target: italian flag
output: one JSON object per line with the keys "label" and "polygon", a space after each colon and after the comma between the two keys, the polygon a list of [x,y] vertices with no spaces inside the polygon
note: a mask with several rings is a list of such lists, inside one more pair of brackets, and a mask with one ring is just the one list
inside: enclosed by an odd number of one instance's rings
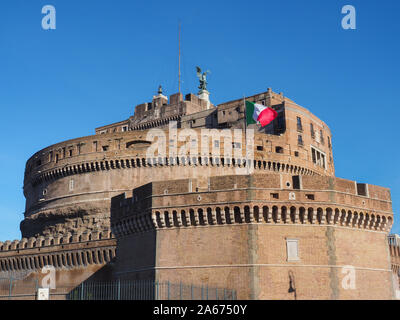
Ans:
{"label": "italian flag", "polygon": [[277,112],[273,109],[260,104],[257,104],[252,102],[246,101],[246,123],[249,124],[253,124],[258,122],[260,123],[262,127],[267,125],[277,117]]}

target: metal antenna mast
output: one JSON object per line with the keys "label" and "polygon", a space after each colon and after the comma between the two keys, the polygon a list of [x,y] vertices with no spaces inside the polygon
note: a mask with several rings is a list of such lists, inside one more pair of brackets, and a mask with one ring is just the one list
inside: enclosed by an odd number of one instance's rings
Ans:
{"label": "metal antenna mast", "polygon": [[181,24],[179,21],[179,54],[178,63],[179,67],[178,76],[178,91],[180,94],[181,90]]}

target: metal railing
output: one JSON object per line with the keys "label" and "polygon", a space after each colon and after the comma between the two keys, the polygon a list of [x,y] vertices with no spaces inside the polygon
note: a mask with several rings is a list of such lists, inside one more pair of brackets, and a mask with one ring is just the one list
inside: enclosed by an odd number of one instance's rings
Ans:
{"label": "metal railing", "polygon": [[[49,289],[50,299],[73,300],[237,300],[236,290],[231,289],[179,283],[172,283],[168,281],[162,282],[151,280],[114,280],[116,281],[101,282],[89,281],[83,282],[77,286],[69,285],[58,286],[54,289]],[[37,293],[40,286],[38,279],[33,279],[8,277],[6,278],[0,278],[0,300],[33,300],[37,298]]]}
{"label": "metal railing", "polygon": [[[37,296],[38,289],[40,286],[39,280],[34,278],[26,278],[10,277],[4,278],[0,278],[0,300],[35,300]],[[50,297],[53,299],[64,299],[74,286],[70,285],[70,286],[65,285],[63,286],[59,286],[55,289],[50,289]]]}
{"label": "metal railing", "polygon": [[236,300],[236,291],[232,289],[220,288],[179,283],[179,284],[168,282],[160,282],[149,280],[139,280],[135,281],[119,280],[109,282],[92,282],[82,283],[66,295],[67,300]]}

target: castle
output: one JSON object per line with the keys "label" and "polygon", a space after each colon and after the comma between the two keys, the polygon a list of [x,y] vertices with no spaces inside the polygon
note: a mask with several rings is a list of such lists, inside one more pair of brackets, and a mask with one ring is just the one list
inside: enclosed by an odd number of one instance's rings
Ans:
{"label": "castle", "polygon": [[[27,161],[23,187],[26,200],[25,217],[20,226],[23,240],[0,242],[0,278],[9,275],[21,274],[19,282],[42,278],[40,270],[44,265],[53,265],[57,272],[57,283],[73,288],[85,280],[142,279],[212,285],[234,288],[239,299],[395,299],[400,262],[398,238],[389,237],[393,216],[389,189],[335,177],[332,147],[332,134],[327,125],[308,110],[283,95],[270,90],[245,98],[245,100],[272,107],[279,116],[263,129],[254,124],[247,128],[255,131],[250,145],[245,134],[237,134],[229,139],[223,135],[227,132],[242,132],[245,127],[244,99],[237,99],[214,106],[206,96],[174,94],[167,98],[160,89],[150,102],[136,106],[134,115],[126,120],[97,128],[94,135],[58,143],[37,152]],[[166,154],[155,150],[154,157],[149,157],[149,151],[155,141],[153,132],[165,133]],[[251,161],[241,150],[250,146],[252,155]],[[178,150],[186,145],[190,146],[179,154],[171,153],[172,149]],[[233,147],[233,154],[226,154],[227,147]],[[194,136],[201,137],[201,145],[195,141]]]}

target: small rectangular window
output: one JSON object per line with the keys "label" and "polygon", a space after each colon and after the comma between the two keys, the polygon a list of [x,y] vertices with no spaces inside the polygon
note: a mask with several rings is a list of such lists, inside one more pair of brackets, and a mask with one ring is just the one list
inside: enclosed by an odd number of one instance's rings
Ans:
{"label": "small rectangular window", "polygon": [[69,151],[69,155],[71,158],[73,154],[73,150],[71,148]]}
{"label": "small rectangular window", "polygon": [[309,200],[315,200],[315,198],[314,194],[306,194],[306,198]]}
{"label": "small rectangular window", "polygon": [[220,147],[220,141],[218,140],[214,140],[214,146],[216,147]]}
{"label": "small rectangular window", "polygon": [[124,132],[128,131],[128,126],[123,126],[122,128],[122,132]]}
{"label": "small rectangular window", "polygon": [[311,136],[314,140],[315,136],[315,133],[314,128],[312,123],[310,123],[310,128]]}
{"label": "small rectangular window", "polygon": [[263,151],[263,146],[257,146],[257,150],[259,151]]}
{"label": "small rectangular window", "polygon": [[241,148],[241,143],[235,142],[233,142],[232,145],[233,148]]}
{"label": "small rectangular window", "polygon": [[272,193],[270,194],[272,199],[279,199],[279,193]]}
{"label": "small rectangular window", "polygon": [[300,176],[296,175],[297,176],[292,176],[292,181],[293,189],[300,189]]}
{"label": "small rectangular window", "polygon": [[278,153],[283,153],[283,148],[279,146],[276,146],[275,148],[275,152]]}
{"label": "small rectangular window", "polygon": [[298,144],[299,146],[303,146],[304,145],[302,137],[302,135],[298,135]]}
{"label": "small rectangular window", "polygon": [[299,256],[298,239],[286,239],[287,255],[287,261],[298,261],[300,260]]}
{"label": "small rectangular window", "polygon": [[298,131],[302,131],[302,122],[300,117],[297,117],[297,129]]}
{"label": "small rectangular window", "polygon": [[104,151],[108,151],[109,150],[109,146],[102,146],[102,150]]}
{"label": "small rectangular window", "polygon": [[357,194],[361,196],[367,196],[367,185],[363,183],[357,183]]}

